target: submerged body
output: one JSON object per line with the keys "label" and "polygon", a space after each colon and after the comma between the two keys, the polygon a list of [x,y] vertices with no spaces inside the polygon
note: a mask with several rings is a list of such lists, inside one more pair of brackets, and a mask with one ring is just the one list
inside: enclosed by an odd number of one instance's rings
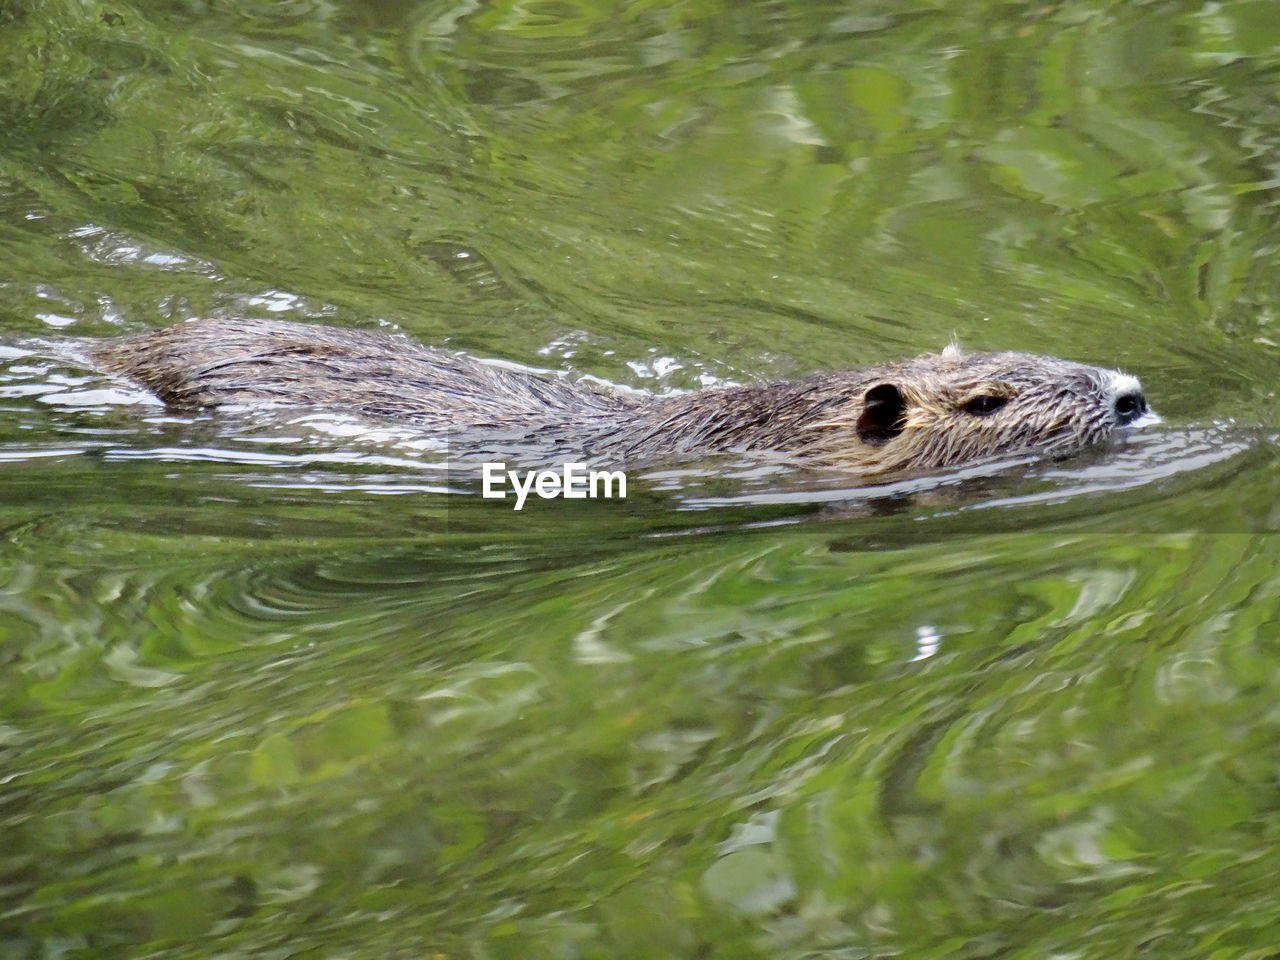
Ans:
{"label": "submerged body", "polygon": [[444,350],[420,346],[401,336],[282,321],[193,320],[141,336],[106,341],[90,350],[104,369],[130,377],[175,407],[278,404],[327,408],[414,423],[434,432],[458,431],[547,447],[621,466],[726,453],[764,455],[868,477],[891,472],[934,470],[1003,455],[1030,454],[1066,456],[1110,439],[1117,430],[1153,420],[1136,377],[1051,357],[1017,353],[963,354],[953,348],[899,363],[772,384],[726,387],[655,397],[608,392],[497,366]]}

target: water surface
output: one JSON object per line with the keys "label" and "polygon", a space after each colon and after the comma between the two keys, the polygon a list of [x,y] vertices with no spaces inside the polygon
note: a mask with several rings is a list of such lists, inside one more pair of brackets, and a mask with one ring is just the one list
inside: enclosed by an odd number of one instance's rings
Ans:
{"label": "water surface", "polygon": [[[1278,13],[1267,2],[1010,4],[470,2],[109,4],[20,0],[0,5],[0,530],[0,954],[22,958],[283,957],[1264,957],[1280,952],[1276,697],[1280,661],[1275,372]],[[276,414],[179,414],[77,362],[65,339],[137,332],[195,316],[269,317],[401,330],[427,342],[656,392],[886,361],[947,344],[1056,354],[1137,373],[1166,424],[1100,456],[902,480],[873,488],[726,463],[637,472],[625,501],[536,501],[518,514],[450,471],[437,444],[393,426]]]}

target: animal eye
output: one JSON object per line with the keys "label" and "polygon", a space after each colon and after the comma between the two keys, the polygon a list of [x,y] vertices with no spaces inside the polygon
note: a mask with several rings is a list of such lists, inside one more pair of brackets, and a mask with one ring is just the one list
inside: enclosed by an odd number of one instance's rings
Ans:
{"label": "animal eye", "polygon": [[963,411],[976,416],[987,416],[997,411],[1007,403],[1008,397],[990,395],[981,395],[964,402]]}

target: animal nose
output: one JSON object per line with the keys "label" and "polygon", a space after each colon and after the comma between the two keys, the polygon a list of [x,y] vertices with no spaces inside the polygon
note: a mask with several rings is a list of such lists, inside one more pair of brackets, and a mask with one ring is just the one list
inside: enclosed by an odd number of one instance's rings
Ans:
{"label": "animal nose", "polygon": [[1115,399],[1114,408],[1119,424],[1123,426],[1130,424],[1142,417],[1148,412],[1148,406],[1144,396],[1140,391],[1131,391],[1120,395]]}

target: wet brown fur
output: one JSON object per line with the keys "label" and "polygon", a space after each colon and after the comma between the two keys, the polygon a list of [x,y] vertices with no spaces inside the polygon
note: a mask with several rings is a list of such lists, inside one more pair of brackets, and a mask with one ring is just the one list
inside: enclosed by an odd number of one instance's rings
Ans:
{"label": "wet brown fur", "polygon": [[[541,445],[621,466],[722,453],[756,453],[868,476],[890,472],[931,470],[1001,455],[1032,453],[1062,456],[1109,438],[1118,425],[1110,371],[1048,357],[1016,353],[927,355],[895,364],[764,385],[726,387],[655,397],[603,391],[505,368],[443,350],[420,346],[402,336],[279,321],[212,320],[188,322],[141,336],[105,341],[90,350],[103,368],[135,380],[175,407],[193,408],[270,403],[324,408],[415,423],[436,432],[459,430]],[[991,414],[974,413],[974,403],[985,397],[1006,401]]]}

